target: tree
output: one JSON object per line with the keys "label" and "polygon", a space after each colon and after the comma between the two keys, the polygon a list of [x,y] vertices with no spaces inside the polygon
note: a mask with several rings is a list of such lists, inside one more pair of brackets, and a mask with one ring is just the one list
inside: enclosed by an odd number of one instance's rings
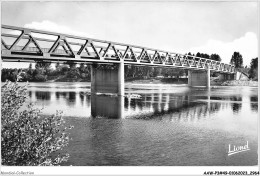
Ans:
{"label": "tree", "polygon": [[35,76],[33,81],[38,82],[45,82],[47,80],[47,76],[46,75],[39,74],[35,75]]}
{"label": "tree", "polygon": [[231,58],[230,63],[235,65],[235,68],[242,68],[243,66],[243,59],[242,55],[238,52],[234,52]]}
{"label": "tree", "polygon": [[57,72],[58,71],[59,73],[60,69],[60,63],[58,61],[55,66]]}
{"label": "tree", "polygon": [[1,74],[1,81],[4,82],[7,80],[11,81],[15,81],[18,73],[17,70],[18,69],[7,69],[3,68]]}
{"label": "tree", "polygon": [[52,62],[44,62],[40,61],[42,62],[36,62],[35,67],[37,69],[41,68],[46,69],[44,70],[50,69],[51,63]]}
{"label": "tree", "polygon": [[26,76],[27,80],[25,81],[32,81],[33,79],[33,72],[32,65],[30,62],[28,70],[26,72]]}
{"label": "tree", "polygon": [[50,73],[51,68],[50,65],[51,67],[51,62],[36,62],[35,67],[35,69],[42,69],[43,73],[42,71],[43,76],[45,74],[46,75]]}
{"label": "tree", "polygon": [[70,69],[67,73],[67,77],[70,78],[77,79],[80,75],[78,68],[74,67],[75,68],[70,68]]}
{"label": "tree", "polygon": [[15,69],[14,70],[11,74],[11,81],[15,81],[17,79],[18,71],[19,70]]}
{"label": "tree", "polygon": [[30,63],[29,66],[29,70],[33,69],[32,68],[32,63]]}
{"label": "tree", "polygon": [[210,57],[211,60],[219,61],[220,62],[221,61],[221,57],[217,54],[211,54]]}
{"label": "tree", "polygon": [[22,70],[20,71],[19,72],[18,76],[20,80],[18,81],[24,82],[28,81],[28,74]]}
{"label": "tree", "polygon": [[190,52],[188,52],[187,55],[193,56],[195,55]]}
{"label": "tree", "polygon": [[190,59],[194,58],[191,56],[196,56],[190,52],[189,52],[184,55],[189,55],[188,58]]}
{"label": "tree", "polygon": [[61,70],[61,74],[65,75],[67,71],[68,73],[69,69],[67,65],[61,65],[61,69],[59,70]]}
{"label": "tree", "polygon": [[33,74],[32,64],[30,62],[29,67],[27,73],[31,75]]}
{"label": "tree", "polygon": [[250,65],[249,76],[251,79],[256,79],[257,81],[258,77],[258,56],[257,58],[253,58],[251,61]]}
{"label": "tree", "polygon": [[76,68],[76,64],[77,65],[75,62],[69,61],[65,63],[68,64],[70,69],[75,68]]}
{"label": "tree", "polygon": [[209,55],[205,53],[201,53],[201,57],[204,58],[209,59],[211,57]]}
{"label": "tree", "polygon": [[196,55],[196,57],[201,57],[201,54],[198,52]]}
{"label": "tree", "polygon": [[199,51],[196,55],[196,57],[199,57],[209,59],[210,57],[208,54],[204,53],[199,53]]}
{"label": "tree", "polygon": [[84,63],[80,63],[79,71],[84,72],[85,67]]}
{"label": "tree", "polygon": [[1,159],[1,164],[11,166],[35,166],[58,165],[62,162],[67,160],[69,156],[68,154],[62,155],[57,154],[57,152],[67,146],[69,142],[68,130],[73,127],[67,128],[64,125],[64,121],[59,111],[55,115],[44,117],[40,116],[40,109],[34,108],[32,104],[26,106],[27,92],[27,86],[19,86],[16,82],[14,83],[7,81],[1,88]]}

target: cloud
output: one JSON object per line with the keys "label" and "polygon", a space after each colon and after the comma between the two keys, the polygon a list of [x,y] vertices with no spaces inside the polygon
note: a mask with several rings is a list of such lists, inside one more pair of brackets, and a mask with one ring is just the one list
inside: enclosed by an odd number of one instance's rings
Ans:
{"label": "cloud", "polygon": [[92,37],[92,36],[86,33],[82,32],[76,31],[72,29],[67,26],[60,25],[51,21],[45,20],[41,22],[34,22],[36,21],[24,25],[25,28],[29,28],[33,29],[42,30],[53,32],[61,33],[65,34],[74,35],[82,37]]}
{"label": "cloud", "polygon": [[243,57],[243,59],[244,65],[248,65],[249,67],[252,58],[254,58],[258,56],[258,50],[257,43],[258,43],[256,34],[252,32],[247,32],[245,35],[239,38],[234,40],[231,42],[225,43],[221,41],[215,40],[209,40],[205,45],[197,47],[191,47],[189,51],[193,53],[197,53],[198,52],[211,54],[215,53],[219,54],[222,59],[223,62],[228,63],[229,63],[233,53],[236,51],[240,53]]}

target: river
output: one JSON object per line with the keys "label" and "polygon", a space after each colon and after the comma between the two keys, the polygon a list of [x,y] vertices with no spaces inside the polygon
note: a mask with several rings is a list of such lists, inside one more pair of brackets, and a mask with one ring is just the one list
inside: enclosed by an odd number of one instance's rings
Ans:
{"label": "river", "polygon": [[[190,88],[185,85],[163,84],[135,84],[125,83],[125,95],[136,94],[141,95],[141,99],[104,96],[90,96],[90,83],[75,83],[68,82],[64,83],[29,83],[29,101],[35,103],[36,107],[43,108],[42,115],[54,114],[58,110],[62,110],[66,123],[74,126],[71,132],[72,139],[64,151],[70,153],[70,159],[63,165],[84,166],[100,165],[149,166],[157,166],[161,165],[170,166],[199,166],[257,165],[258,161],[257,153],[258,143],[257,125],[258,113],[258,87],[231,87],[227,86],[213,87],[209,90],[205,88]],[[249,150],[228,156],[228,151],[235,146],[244,146],[248,142]]]}

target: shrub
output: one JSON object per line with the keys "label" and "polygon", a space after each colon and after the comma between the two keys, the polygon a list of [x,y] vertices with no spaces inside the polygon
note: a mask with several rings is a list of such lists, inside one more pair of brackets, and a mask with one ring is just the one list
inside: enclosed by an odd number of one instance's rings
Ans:
{"label": "shrub", "polygon": [[67,73],[67,77],[70,78],[77,79],[79,77],[79,73],[78,68],[71,68]]}
{"label": "shrub", "polygon": [[62,162],[67,160],[69,156],[68,154],[61,155],[57,153],[69,144],[69,139],[68,130],[71,129],[64,126],[65,122],[61,116],[61,112],[57,112],[55,115],[44,117],[40,116],[41,111],[32,105],[25,102],[27,97],[27,86],[19,86],[16,82],[14,83],[8,81],[3,84],[1,88],[2,93],[1,98],[1,161],[2,165],[30,166],[43,165],[45,166],[50,165],[58,165]]}
{"label": "shrub", "polygon": [[45,75],[39,74],[38,73],[35,77],[34,81],[37,82],[45,82],[47,80],[47,76]]}

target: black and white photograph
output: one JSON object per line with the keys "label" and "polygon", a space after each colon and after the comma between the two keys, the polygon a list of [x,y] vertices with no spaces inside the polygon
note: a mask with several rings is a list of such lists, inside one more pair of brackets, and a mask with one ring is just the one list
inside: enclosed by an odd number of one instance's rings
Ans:
{"label": "black and white photograph", "polygon": [[[133,174],[161,175],[165,174],[230,175],[259,175],[258,158],[258,68],[259,42],[259,1],[161,1],[1,1],[1,175],[80,175]],[[169,166],[165,170],[160,166]]]}

